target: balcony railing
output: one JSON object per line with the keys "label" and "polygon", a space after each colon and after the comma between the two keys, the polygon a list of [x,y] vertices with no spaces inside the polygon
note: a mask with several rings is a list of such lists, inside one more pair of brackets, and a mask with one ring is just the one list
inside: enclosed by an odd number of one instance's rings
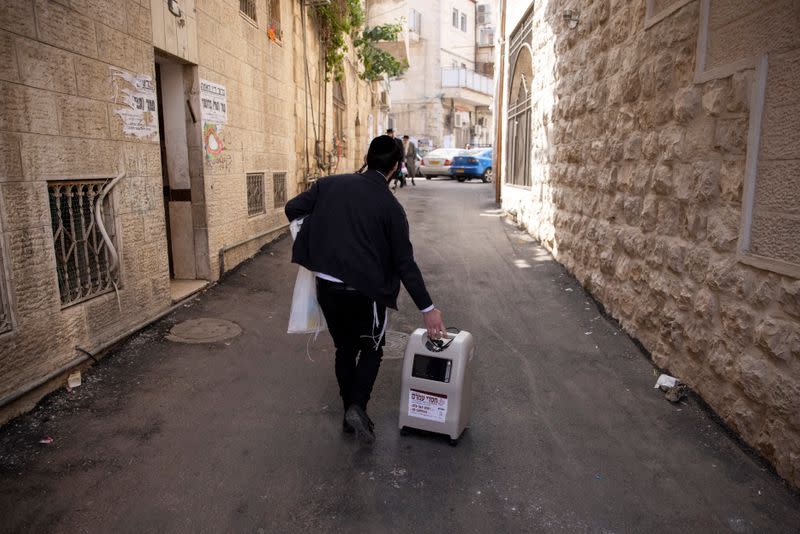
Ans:
{"label": "balcony railing", "polygon": [[464,88],[488,95],[493,95],[494,87],[494,82],[492,78],[479,74],[472,70],[464,68],[443,68],[441,73],[442,77],[442,87],[447,88]]}

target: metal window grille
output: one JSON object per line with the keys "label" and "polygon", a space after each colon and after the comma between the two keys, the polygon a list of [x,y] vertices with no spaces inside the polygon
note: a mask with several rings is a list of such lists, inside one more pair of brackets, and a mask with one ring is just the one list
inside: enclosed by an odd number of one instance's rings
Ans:
{"label": "metal window grille", "polygon": [[257,20],[256,15],[256,4],[255,0],[239,0],[240,12],[255,22]]}
{"label": "metal window grille", "polygon": [[280,0],[270,0],[269,5],[269,27],[274,30],[277,38],[281,40],[281,21],[280,4]]}
{"label": "metal window grille", "polygon": [[[62,305],[67,306],[81,302],[110,291],[118,281],[118,269],[112,272],[110,259],[112,255],[106,242],[103,238],[96,219],[96,205],[103,188],[108,181],[85,181],[48,182],[48,190],[60,297]],[[104,205],[103,225],[110,240],[115,242],[113,216],[110,212],[110,204]]]}
{"label": "metal window grille", "polygon": [[461,20],[460,18],[461,26],[461,31],[466,32],[467,30],[467,18],[466,14],[461,14]]}
{"label": "metal window grille", "polygon": [[274,208],[280,208],[286,204],[286,182],[287,172],[278,172],[273,174],[273,190]]}
{"label": "metal window grille", "polygon": [[6,286],[4,278],[3,255],[2,246],[0,246],[0,334],[12,330],[12,324],[10,312],[10,300],[9,296],[6,292]]}
{"label": "metal window grille", "polygon": [[248,216],[253,216],[265,213],[264,188],[264,173],[247,173],[247,192]]}
{"label": "metal window grille", "polygon": [[530,11],[521,24],[512,34],[509,47],[512,67],[512,82],[509,88],[507,158],[505,182],[509,184],[525,187],[531,187],[531,138],[532,116],[532,96],[529,85],[532,79],[532,58],[523,45],[532,41],[532,15]]}
{"label": "metal window grille", "polygon": [[459,13],[457,9],[453,9],[452,12],[452,26],[456,28],[460,27],[459,26]]}

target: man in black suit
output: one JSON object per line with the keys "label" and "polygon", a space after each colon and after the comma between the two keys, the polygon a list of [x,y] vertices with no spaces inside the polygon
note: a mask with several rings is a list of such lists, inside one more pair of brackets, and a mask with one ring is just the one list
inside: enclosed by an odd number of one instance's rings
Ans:
{"label": "man in black suit", "polygon": [[[397,146],[400,148],[401,152],[400,160],[399,164],[402,165],[404,158],[404,148],[403,141],[396,137],[393,129],[389,128],[386,132],[386,135],[394,139]],[[399,166],[392,181],[395,181],[394,188],[398,187],[397,186],[397,182],[399,182],[401,188],[406,185],[406,178],[401,172],[401,167]]]}
{"label": "man in black suit", "polygon": [[417,169],[416,165],[417,149],[416,145],[411,141],[409,135],[405,135],[402,137],[402,141],[404,148],[404,157],[408,174],[411,179],[412,186],[415,186],[415,178]]}
{"label": "man in black suit", "polygon": [[367,170],[362,174],[350,174],[326,177],[314,183],[311,188],[288,202],[284,210],[289,220],[305,217],[293,247],[292,261],[314,272],[317,278],[317,297],[336,348],[335,371],[345,410],[344,432],[356,432],[362,443],[371,444],[374,440],[373,424],[367,415],[366,409],[382,358],[388,308],[395,309],[401,281],[420,311],[429,336],[437,339],[446,334],[441,312],[434,307],[414,258],[407,219],[403,208],[389,189],[388,183],[402,158],[402,150],[390,136],[379,136],[371,142],[367,156]]}

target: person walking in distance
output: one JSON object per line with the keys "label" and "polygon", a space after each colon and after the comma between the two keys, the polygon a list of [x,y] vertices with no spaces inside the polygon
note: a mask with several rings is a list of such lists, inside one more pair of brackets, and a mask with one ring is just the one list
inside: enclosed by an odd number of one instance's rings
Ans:
{"label": "person walking in distance", "polygon": [[[386,130],[386,135],[392,138],[400,150],[400,163],[402,164],[404,157],[404,148],[403,143],[400,139],[396,138],[394,130],[390,128]],[[405,177],[401,171],[399,166],[393,178],[394,184],[393,184],[396,189],[398,181],[401,189],[406,185],[406,181]]]}
{"label": "person walking in distance", "polygon": [[415,144],[410,139],[408,135],[403,135],[402,141],[404,148],[404,156],[407,170],[410,177],[412,185],[415,186],[416,164],[417,149]]}
{"label": "person walking in distance", "polygon": [[343,432],[355,432],[362,444],[374,443],[374,426],[367,414],[367,407],[382,358],[388,308],[396,309],[401,281],[420,311],[428,336],[439,339],[446,334],[441,312],[435,308],[414,258],[407,218],[401,205],[389,189],[388,182],[398,167],[402,151],[390,136],[380,136],[371,141],[366,160],[368,169],[360,174],[347,174],[322,178],[286,204],[285,212],[289,220],[305,218],[293,246],[292,261],[316,273],[317,297],[336,348],[335,371],[344,408]]}

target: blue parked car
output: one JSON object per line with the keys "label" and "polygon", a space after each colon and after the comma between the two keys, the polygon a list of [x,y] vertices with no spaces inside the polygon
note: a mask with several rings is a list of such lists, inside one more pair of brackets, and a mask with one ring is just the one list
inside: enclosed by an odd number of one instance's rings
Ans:
{"label": "blue parked car", "polygon": [[450,170],[451,175],[461,182],[474,178],[479,178],[484,182],[490,182],[492,179],[493,148],[478,148],[469,150],[463,155],[454,157]]}

